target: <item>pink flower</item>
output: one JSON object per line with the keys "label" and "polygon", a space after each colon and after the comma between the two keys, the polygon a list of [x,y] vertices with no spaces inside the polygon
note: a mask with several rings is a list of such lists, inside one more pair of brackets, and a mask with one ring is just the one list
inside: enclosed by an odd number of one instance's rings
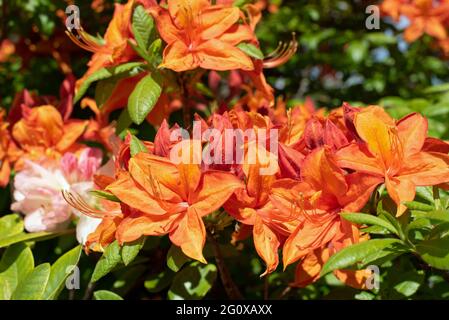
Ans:
{"label": "pink flower", "polygon": [[64,190],[76,192],[91,202],[95,201],[94,197],[90,196],[88,192],[94,188],[93,176],[100,166],[102,159],[102,154],[100,150],[86,147],[78,156],[72,153],[65,153],[59,162],[51,161],[44,159],[38,162],[26,160],[24,169],[17,174],[14,179],[14,201],[10,208],[25,215],[24,221],[26,230],[30,232],[55,231],[65,229],[73,218],[80,217],[77,226],[77,238],[80,243],[84,243],[88,234],[94,230],[101,220],[88,217],[81,214],[70,206],[64,199],[60,191]]}

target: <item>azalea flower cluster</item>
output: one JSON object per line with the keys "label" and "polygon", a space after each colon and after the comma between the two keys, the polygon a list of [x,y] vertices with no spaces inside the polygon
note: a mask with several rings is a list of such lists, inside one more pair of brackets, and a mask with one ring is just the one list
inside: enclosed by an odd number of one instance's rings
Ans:
{"label": "azalea flower cluster", "polygon": [[381,9],[384,15],[391,17],[394,21],[398,22],[401,16],[407,17],[409,23],[404,32],[404,39],[408,42],[414,42],[425,34],[434,38],[438,47],[447,55],[449,54],[449,1],[445,0],[438,1],[426,0],[384,0],[381,5]]}
{"label": "azalea flower cluster", "polygon": [[[265,275],[275,270],[279,263],[278,250],[282,249],[284,267],[298,261],[295,284],[302,286],[318,279],[322,264],[333,254],[344,247],[367,239],[355,226],[339,217],[341,212],[357,212],[365,206],[378,186],[384,183],[390,196],[397,205],[397,216],[403,215],[405,208],[402,202],[413,200],[416,186],[438,185],[449,182],[449,144],[427,136],[427,120],[418,114],[412,114],[398,121],[393,120],[380,106],[357,108],[345,105],[325,116],[320,112],[299,106],[287,112],[275,109],[269,117],[253,112],[232,110],[221,115],[215,114],[207,121],[203,121],[204,128],[269,129],[281,128],[279,147],[278,170],[272,175],[263,175],[259,172],[263,162],[214,166],[189,162],[174,163],[170,158],[170,150],[182,144],[187,146],[193,159],[195,155],[195,144],[205,147],[208,141],[183,140],[175,143],[169,139],[171,130],[165,122],[159,130],[154,143],[146,141],[144,150],[131,156],[130,150],[131,136],[126,139],[115,159],[115,176],[97,176],[98,183],[106,193],[110,193],[120,201],[120,212],[85,210],[86,214],[99,214],[103,216],[101,224],[89,237],[87,246],[104,247],[116,239],[121,243],[131,242],[143,236],[160,236],[168,234],[172,242],[191,258],[204,262],[203,250],[207,233],[203,220],[218,210],[222,210],[239,222],[234,237],[235,242],[252,235],[256,251],[266,264]],[[363,287],[366,276],[365,271],[336,271],[337,276],[349,285]],[[77,199],[72,199],[72,204],[80,209]]]}
{"label": "azalea flower cluster", "polygon": [[[73,190],[86,196],[93,187],[93,176],[99,169],[102,163],[103,155],[100,149],[88,147],[83,141],[96,141],[103,144],[106,148],[110,145],[108,139],[114,132],[112,127],[99,127],[102,122],[97,119],[84,120],[71,118],[74,78],[69,76],[61,86],[61,98],[36,96],[25,90],[17,95],[7,118],[2,108],[0,115],[1,141],[0,150],[1,172],[0,186],[4,187],[8,185],[12,173],[14,172],[12,210],[25,214],[25,227],[28,232],[53,231],[60,231],[68,227],[72,220],[78,220],[77,238],[83,244],[87,236],[100,221],[91,220],[71,208],[61,195],[61,190]],[[97,201],[94,197],[90,196],[91,203]]]}
{"label": "azalea flower cluster", "polygon": [[[265,276],[278,268],[281,251],[283,267],[296,263],[295,286],[304,286],[318,279],[323,265],[333,254],[352,244],[367,240],[370,236],[340,216],[342,212],[362,212],[382,184],[396,206],[396,215],[401,216],[407,210],[403,203],[414,199],[416,186],[438,186],[446,188],[449,181],[449,143],[427,136],[427,120],[416,112],[396,121],[380,106],[356,107],[346,104],[330,112],[316,108],[310,99],[291,108],[279,97],[275,102],[274,91],[267,83],[263,71],[285,63],[297,50],[296,40],[282,46],[265,58],[258,56],[259,44],[254,31],[266,3],[262,1],[241,9],[232,5],[232,1],[183,0],[131,0],[124,4],[116,4],[115,13],[101,42],[81,29],[68,30],[67,34],[79,46],[93,53],[86,72],[78,81],[69,75],[62,85],[60,98],[35,96],[26,91],[18,94],[8,115],[0,112],[0,184],[6,186],[14,170],[12,209],[25,215],[25,227],[29,232],[61,230],[76,222],[78,239],[87,251],[102,251],[115,240],[121,245],[149,236],[165,236],[189,258],[206,263],[203,251],[207,238],[233,223],[233,243],[252,237],[255,249],[266,265]],[[132,113],[129,101],[147,88],[153,90],[144,105],[156,100],[144,118],[158,129],[153,141],[141,141],[128,131],[123,142],[110,119],[113,110],[124,108],[140,124],[140,112]],[[91,110],[94,116],[85,120],[72,118],[72,109],[77,97],[84,94],[97,73],[130,63],[139,68],[139,72],[116,76],[109,97],[102,99],[82,98],[80,106]],[[364,288],[367,275],[365,271],[337,270],[334,275],[349,285]],[[136,13],[154,21],[156,27],[151,34],[139,31],[132,22]],[[206,77],[210,90],[216,97],[216,108],[211,108],[196,84]],[[191,131],[191,115],[199,125],[200,136],[177,135],[182,126]],[[178,108],[183,110],[184,123],[169,125],[169,115]],[[101,144],[102,150],[90,147],[90,142]],[[220,92],[224,81],[228,86],[226,93]],[[236,139],[242,133],[255,132]],[[162,54],[156,52],[165,45]]]}

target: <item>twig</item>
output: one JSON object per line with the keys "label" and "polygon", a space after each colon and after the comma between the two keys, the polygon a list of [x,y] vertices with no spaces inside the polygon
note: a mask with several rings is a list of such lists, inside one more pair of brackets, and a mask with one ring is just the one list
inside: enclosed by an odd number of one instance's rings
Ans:
{"label": "twig", "polygon": [[292,288],[289,286],[287,286],[282,292],[280,296],[279,295],[279,299],[281,299],[285,297],[285,296],[289,294]]}
{"label": "twig", "polygon": [[221,250],[216,240],[212,234],[208,234],[209,241],[211,242],[213,247],[215,258],[216,263],[218,268],[221,280],[227,295],[229,299],[234,300],[243,300],[243,297],[238,288],[234,282],[231,277],[228,269],[225,264]]}
{"label": "twig", "polygon": [[269,298],[269,283],[268,276],[267,274],[264,278],[264,300],[268,300]]}
{"label": "twig", "polygon": [[85,300],[90,300],[91,298],[96,285],[97,284],[93,282],[89,282],[88,287],[87,287],[83,297],[82,299]]}

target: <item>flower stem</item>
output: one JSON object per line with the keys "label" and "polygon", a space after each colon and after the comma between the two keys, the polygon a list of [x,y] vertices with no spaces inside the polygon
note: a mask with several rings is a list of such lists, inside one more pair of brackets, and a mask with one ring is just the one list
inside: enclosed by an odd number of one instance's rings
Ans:
{"label": "flower stem", "polygon": [[215,259],[223,286],[229,299],[234,300],[243,300],[243,297],[238,288],[232,279],[228,269],[225,264],[221,250],[218,243],[212,234],[208,233],[208,238],[212,245],[214,253]]}

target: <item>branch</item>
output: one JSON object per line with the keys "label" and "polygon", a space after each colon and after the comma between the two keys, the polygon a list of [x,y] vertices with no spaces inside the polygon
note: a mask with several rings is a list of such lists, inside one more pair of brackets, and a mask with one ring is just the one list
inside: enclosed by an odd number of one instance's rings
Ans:
{"label": "branch", "polygon": [[208,239],[212,244],[214,252],[215,259],[219,272],[221,280],[227,295],[229,299],[234,300],[243,300],[243,297],[238,288],[231,278],[229,271],[225,264],[221,250],[218,243],[214,237],[214,236],[208,233]]}

